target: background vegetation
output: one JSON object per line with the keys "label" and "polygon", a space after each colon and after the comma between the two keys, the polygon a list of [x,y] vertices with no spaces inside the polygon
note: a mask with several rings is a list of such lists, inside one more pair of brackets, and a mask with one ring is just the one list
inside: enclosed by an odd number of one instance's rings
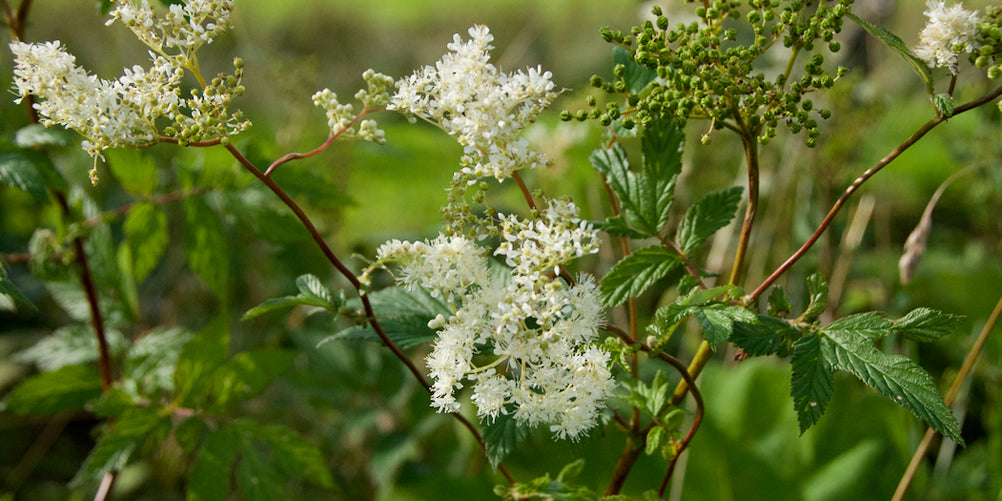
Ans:
{"label": "background vegetation", "polygon": [[[265,393],[227,408],[232,416],[291,426],[320,448],[334,486],[291,485],[300,496],[345,499],[489,499],[498,480],[477,446],[453,420],[430,412],[426,396],[395,359],[376,344],[333,342],[316,345],[333,330],[328,321],[299,310],[239,321],[244,312],[268,298],[293,293],[295,276],[312,272],[334,290],[342,286],[309,239],[264,191],[252,186],[225,152],[160,146],[141,152],[112,152],[100,184],[86,193],[105,212],[132,202],[127,173],[153,172],[161,193],[176,192],[189,176],[213,190],[188,197],[203,200],[220,219],[228,262],[219,283],[207,284],[185,265],[184,248],[172,246],[137,288],[131,325],[120,333],[123,339],[143,335],[147,326],[166,325],[198,332],[220,315],[229,326],[232,352],[265,347],[293,354],[295,363]],[[399,77],[437,58],[453,35],[476,23],[489,25],[497,40],[496,64],[505,69],[541,64],[568,91],[531,133],[532,141],[556,159],[552,168],[531,172],[529,183],[551,194],[571,195],[596,220],[606,214],[602,193],[586,160],[601,134],[595,125],[558,122],[558,110],[581,108],[591,73],[610,74],[612,49],[597,36],[600,26],[628,29],[648,8],[647,4],[591,0],[384,2],[306,0],[271,2],[236,1],[234,31],[202,51],[204,68],[224,67],[234,55],[244,58],[247,93],[238,104],[255,125],[234,142],[258,159],[314,148],[327,136],[325,120],[308,98],[324,86],[346,95],[359,86],[366,67]],[[879,309],[896,317],[920,305],[968,316],[956,334],[921,348],[903,340],[888,340],[885,350],[913,354],[945,389],[1002,291],[1002,137],[998,110],[987,108],[952,119],[867,183],[824,240],[782,280],[792,298],[803,301],[805,276],[819,270],[832,281],[829,315]],[[725,348],[701,378],[707,417],[673,486],[680,499],[888,499],[924,429],[912,415],[859,385],[837,381],[833,405],[818,425],[799,437],[786,370],[767,359],[737,363]],[[761,219],[753,237],[748,283],[758,282],[801,244],[846,185],[935,113],[907,65],[852,25],[841,35],[849,77],[823,98],[835,112],[812,151],[782,133],[764,150]],[[387,145],[340,144],[321,155],[283,168],[281,182],[304,201],[339,255],[372,256],[376,245],[389,238],[422,238],[434,233],[460,148],[440,131],[387,116],[377,117],[387,133]],[[37,282],[23,261],[35,228],[55,225],[55,208],[6,186],[0,188],[0,251],[12,279],[40,309],[35,312],[0,307],[0,391],[8,391],[36,370],[25,350],[54,331],[87,320],[83,299],[70,288]],[[1002,499],[1002,336],[993,336],[955,406],[968,447],[935,446],[912,489],[913,499]],[[69,482],[93,446],[94,416],[81,412],[44,419],[0,413],[0,491],[16,499],[69,499]],[[26,41],[62,40],[84,65],[107,77],[145,56],[144,48],[121,25],[107,29],[93,2],[61,0],[36,4]],[[551,439],[541,430],[505,461],[518,480],[556,472],[584,451],[592,458],[582,474],[600,492],[622,444],[618,437],[595,432],[583,441],[544,447],[555,454],[539,455],[537,446]],[[179,499],[183,496],[190,457],[172,438],[124,470],[115,492],[116,499]],[[704,124],[689,123],[683,199],[729,184],[741,174],[740,143],[719,133],[709,148],[698,145]],[[904,242],[936,188],[950,175],[967,166],[974,168],[948,187],[937,207],[928,249],[912,282],[902,285],[896,266]],[[914,43],[924,20],[915,3],[859,1],[853,11]],[[85,185],[90,158],[73,146],[59,152],[55,165],[75,184]],[[624,492],[642,492],[660,481],[663,465],[658,458],[641,458]],[[0,133],[7,143],[27,119],[11,99],[0,100]],[[737,228],[718,234],[710,251],[710,268],[725,271]],[[164,203],[172,242],[185,240],[183,201]],[[676,334],[671,350],[685,360],[699,339]],[[122,241],[122,219],[106,213],[109,245]],[[10,88],[10,56],[1,56],[0,86]],[[682,16],[688,7],[664,1],[669,17]],[[604,272],[611,256],[602,256],[586,264]],[[644,312],[670,299],[650,294]]]}

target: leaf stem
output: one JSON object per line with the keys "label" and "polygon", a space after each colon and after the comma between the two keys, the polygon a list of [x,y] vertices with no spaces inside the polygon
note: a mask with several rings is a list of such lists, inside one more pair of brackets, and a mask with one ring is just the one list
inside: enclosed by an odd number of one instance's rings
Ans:
{"label": "leaf stem", "polygon": [[745,130],[741,136],[748,165],[748,201],[745,215],[741,230],[739,241],[728,284],[736,285],[740,276],[750,238],[752,228],[757,211],[759,199],[759,169],[758,144],[752,131]]}
{"label": "leaf stem", "polygon": [[517,170],[512,172],[512,177],[520,189],[529,207],[533,211],[537,211],[537,207],[530,192],[529,191],[524,181]]}
{"label": "leaf stem", "polygon": [[[994,309],[975,342],[970,349],[964,362],[953,382],[944,399],[947,406],[951,405],[962,383],[972,368],[977,357],[985,344],[988,335],[995,325],[1002,311],[1002,297],[1000,297]],[[936,433],[930,426],[926,432],[920,444],[913,455],[892,497],[892,501],[901,501],[917,471],[919,465]]]}

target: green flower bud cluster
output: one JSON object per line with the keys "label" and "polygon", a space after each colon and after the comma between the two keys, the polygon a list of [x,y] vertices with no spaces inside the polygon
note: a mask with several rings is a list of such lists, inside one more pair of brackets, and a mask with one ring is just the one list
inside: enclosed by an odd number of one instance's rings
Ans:
{"label": "green flower bud cluster", "polygon": [[996,6],[990,6],[985,9],[985,13],[978,24],[976,33],[973,38],[976,49],[970,55],[971,62],[979,68],[984,69],[990,79],[995,80],[1002,78],[1002,7]]}
{"label": "green flower bud cluster", "polygon": [[243,131],[250,127],[250,122],[244,120],[243,113],[239,110],[230,111],[229,106],[234,97],[242,95],[246,89],[242,86],[243,62],[241,58],[234,58],[234,70],[232,74],[221,73],[206,84],[202,90],[193,89],[190,97],[181,103],[184,110],[172,116],[174,123],[164,129],[164,135],[177,139],[183,145],[188,143],[226,137]]}
{"label": "green flower bud cluster", "polygon": [[[615,79],[608,82],[597,76],[592,78],[591,86],[626,97],[628,108],[623,110],[614,102],[601,108],[589,101],[592,110],[564,114],[563,119],[596,119],[607,125],[618,119],[625,128],[644,123],[656,116],[671,116],[683,123],[689,118],[710,119],[713,129],[730,128],[764,143],[774,136],[780,122],[784,122],[795,133],[806,130],[808,147],[814,145],[819,132],[816,118],[828,119],[831,111],[815,107],[805,96],[814,91],[830,88],[846,71],[843,67],[832,73],[826,69],[824,55],[813,50],[820,45],[832,53],[841,49],[836,37],[853,0],[715,0],[702,3],[695,11],[700,22],[673,25],[657,5],[652,9],[655,19],[633,28],[630,35],[609,29],[602,30],[603,38],[628,50],[631,61],[656,73],[657,78],[640,93],[631,93],[627,68],[621,64],[614,68]],[[773,77],[766,77],[760,57],[779,42],[793,50],[786,70]],[[793,75],[798,56],[806,59],[798,76]]]}

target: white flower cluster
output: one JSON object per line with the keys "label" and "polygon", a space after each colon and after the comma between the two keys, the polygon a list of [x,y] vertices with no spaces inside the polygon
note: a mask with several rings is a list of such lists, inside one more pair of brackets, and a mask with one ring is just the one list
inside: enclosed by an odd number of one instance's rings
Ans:
{"label": "white flower cluster", "polygon": [[928,9],[923,13],[929,18],[927,23],[920,35],[920,42],[913,50],[916,56],[927,63],[931,67],[946,67],[952,74],[957,75],[958,54],[962,52],[970,52],[975,48],[971,40],[972,36],[975,32],[979,18],[977,11],[966,11],[961,3],[947,8],[943,0],[930,0],[926,5]]}
{"label": "white flower cluster", "polygon": [[129,27],[137,37],[156,52],[166,56],[168,50],[175,49],[185,58],[189,57],[202,45],[208,43],[231,27],[228,20],[232,9],[232,0],[187,0],[182,4],[171,4],[165,14],[161,16],[152,8],[147,0],[118,0],[115,7],[109,14],[113,17],[105,24],[110,25],[117,20]]}
{"label": "white flower cluster", "polygon": [[[385,141],[385,132],[378,128],[374,120],[366,119],[359,122],[357,129],[353,126],[359,117],[354,112],[353,105],[340,103],[336,94],[329,89],[324,89],[314,94],[313,101],[315,105],[325,110],[331,134],[344,139],[352,139],[356,138],[382,145]],[[363,104],[363,112],[386,106],[390,99],[390,91],[394,83],[393,78],[370,69],[363,72],[363,78],[367,84],[367,89],[361,89],[353,96]]]}
{"label": "white flower cluster", "polygon": [[504,256],[508,265],[516,269],[519,274],[528,275],[549,270],[573,258],[597,252],[600,244],[597,233],[588,222],[581,219],[577,207],[571,201],[550,200],[541,218],[533,220],[520,220],[515,216],[499,216],[503,240],[494,254]]}
{"label": "white flower cluster", "polygon": [[[218,138],[241,132],[250,126],[238,111],[231,113],[227,109],[233,97],[242,93],[242,62],[237,58],[233,75],[221,75],[182,99],[180,88],[185,68],[198,72],[193,51],[227,28],[231,1],[186,0],[183,5],[173,4],[162,18],[143,0],[140,4],[121,0],[112,13],[113,20],[122,19],[151,49],[152,66],[148,69],[138,66],[125,69],[123,75],[115,80],[103,80],[76,65],[75,57],[64,50],[58,41],[39,44],[10,43],[15,59],[14,84],[20,100],[32,94],[40,99],[34,105],[44,126],[61,125],[75,130],[85,137],[83,148],[96,159],[105,148],[144,145],[156,140],[163,134],[183,143]],[[167,54],[164,47],[180,49],[181,54]],[[93,169],[90,176],[96,180]]]}
{"label": "white flower cluster", "polygon": [[178,87],[182,73],[161,57],[154,58],[152,68],[148,70],[138,66],[125,70],[124,75],[115,81],[104,80],[89,74],[75,63],[75,57],[65,51],[58,40],[41,44],[11,43],[10,48],[15,57],[14,82],[19,97],[16,103],[31,93],[43,99],[33,104],[45,126],[57,124],[76,130],[87,138],[83,147],[92,155],[97,155],[106,148],[147,143],[155,138],[158,131],[153,121],[176,110],[179,103]]}
{"label": "white flower cluster", "polygon": [[494,419],[500,414],[512,414],[517,421],[529,427],[547,423],[556,437],[577,439],[595,425],[606,400],[615,386],[609,367],[609,354],[593,344],[604,319],[597,286],[592,276],[581,275],[573,285],[544,274],[535,268],[594,252],[595,233],[575,220],[576,210],[570,203],[553,203],[543,216],[557,218],[533,224],[515,221],[501,230],[504,241],[513,245],[520,235],[527,238],[525,249],[518,253],[502,251],[516,265],[509,274],[489,272],[489,260],[474,242],[462,236],[439,237],[430,242],[387,242],[378,251],[379,262],[396,262],[402,265],[401,280],[404,284],[419,285],[448,300],[455,314],[447,318],[441,315],[428,324],[440,333],[427,362],[433,382],[432,406],[441,412],[456,412],[460,407],[455,393],[469,383],[473,388],[472,400],[480,416]]}
{"label": "white flower cluster", "polygon": [[548,162],[543,154],[530,149],[527,141],[518,135],[556,96],[550,72],[544,72],[538,67],[509,74],[503,73],[489,63],[493,37],[486,26],[476,26],[469,29],[470,40],[464,42],[458,34],[454,35],[454,41],[446,46],[450,50],[433,66],[428,66],[399,81],[397,91],[387,107],[434,122],[456,138],[464,148],[461,171],[455,175],[471,184],[478,178],[492,176],[501,181],[522,167],[533,167]]}

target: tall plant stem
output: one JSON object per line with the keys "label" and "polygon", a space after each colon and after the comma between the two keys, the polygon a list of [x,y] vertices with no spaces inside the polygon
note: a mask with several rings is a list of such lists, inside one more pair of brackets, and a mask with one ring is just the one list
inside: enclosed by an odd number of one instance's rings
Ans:
{"label": "tall plant stem", "polygon": [[[835,203],[819,226],[803,245],[759,285],[746,299],[746,303],[751,303],[808,251],[826,230],[836,215],[850,197],[858,190],[861,185],[891,162],[926,134],[938,125],[946,121],[950,117],[942,116],[937,116],[924,124],[913,134],[874,165],[868,169],[850,185]],[[955,108],[952,117],[968,111],[997,98],[1002,94],[1002,87],[998,87],[980,98]]]}
{"label": "tall plant stem", "polygon": [[748,247],[751,233],[757,211],[759,200],[759,171],[758,144],[755,137],[746,132],[742,137],[748,169],[748,201],[738,244],[728,284],[737,284],[743,267],[745,255]]}
{"label": "tall plant stem", "polygon": [[[1002,311],[1002,298],[1001,296],[994,309],[968,354],[962,366],[954,380],[944,399],[947,406],[951,405],[962,383],[972,368],[977,357],[985,344],[988,335],[995,325]],[[928,428],[920,444],[913,455],[909,464],[899,483],[891,501],[901,501],[911,482],[936,433],[932,428]]]}
{"label": "tall plant stem", "polygon": [[[328,260],[351,285],[359,295],[369,323],[385,346],[390,349],[396,358],[402,362],[427,392],[431,393],[431,387],[422,373],[389,337],[379,323],[365,289],[355,274],[343,264],[326,242],[315,226],[302,209],[274,180],[259,169],[232,145],[227,143],[225,147],[236,160],[270,189],[296,216],[320,248]],[[475,438],[482,448],[485,448],[485,442],[476,427],[464,416],[458,413],[450,414],[461,423]],[[498,469],[510,484],[514,484],[514,479],[502,464],[498,463]]]}

